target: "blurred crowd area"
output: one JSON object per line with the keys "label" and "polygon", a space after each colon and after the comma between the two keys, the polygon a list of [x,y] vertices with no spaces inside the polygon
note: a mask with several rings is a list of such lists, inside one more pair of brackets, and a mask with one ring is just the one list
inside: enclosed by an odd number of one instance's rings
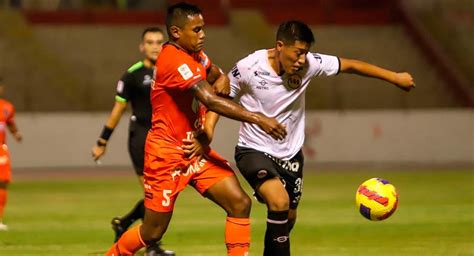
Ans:
{"label": "blurred crowd area", "polygon": [[40,10],[76,9],[118,9],[122,10],[127,9],[162,9],[167,4],[167,0],[3,0],[4,6],[8,6],[14,8]]}
{"label": "blurred crowd area", "polygon": [[[292,17],[309,23],[317,39],[312,51],[368,61],[398,71],[409,71],[414,77],[418,87],[410,95],[380,81],[348,75],[313,80],[307,92],[306,108],[314,110],[459,108],[472,106],[471,96],[474,90],[474,55],[474,9],[472,0],[413,0],[409,1],[389,0],[383,1],[369,0],[189,0],[204,8],[206,23],[206,51],[213,61],[227,71],[231,69],[235,62],[258,49],[274,47],[275,30],[279,22]],[[109,110],[113,103],[117,81],[129,66],[141,59],[138,49],[141,32],[145,27],[158,25],[163,28],[163,13],[168,5],[180,1],[174,0],[0,0],[0,74],[7,86],[6,97],[13,101],[19,111],[35,112],[40,111],[100,111]],[[396,8],[401,2],[435,42],[443,56],[444,67],[449,67],[463,86],[459,86],[446,79],[448,72],[440,69],[436,58],[426,53],[419,39],[410,34],[405,24],[399,20],[401,15]],[[120,24],[102,23],[108,17],[117,20],[113,13],[127,14],[136,12],[141,16],[120,16]],[[136,17],[150,17],[149,22],[137,24]],[[142,11],[148,11],[158,16],[150,16]],[[54,16],[54,22],[46,22]],[[82,11],[87,14],[79,16]]]}

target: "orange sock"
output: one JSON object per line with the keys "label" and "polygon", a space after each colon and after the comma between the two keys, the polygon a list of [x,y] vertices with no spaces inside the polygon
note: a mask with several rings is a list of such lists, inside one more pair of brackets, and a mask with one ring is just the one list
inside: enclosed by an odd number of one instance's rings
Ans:
{"label": "orange sock", "polygon": [[250,222],[249,218],[241,218],[227,217],[226,221],[225,234],[225,238],[227,249],[227,256],[247,256],[249,252],[250,242]]}
{"label": "orange sock", "polygon": [[6,189],[2,188],[0,188],[0,222],[1,222],[3,217],[4,211],[7,201],[7,195],[8,193]]}
{"label": "orange sock", "polygon": [[106,256],[126,256],[133,255],[140,249],[146,245],[143,241],[140,235],[140,225],[130,229],[122,235],[122,236],[110,249],[106,254]]}

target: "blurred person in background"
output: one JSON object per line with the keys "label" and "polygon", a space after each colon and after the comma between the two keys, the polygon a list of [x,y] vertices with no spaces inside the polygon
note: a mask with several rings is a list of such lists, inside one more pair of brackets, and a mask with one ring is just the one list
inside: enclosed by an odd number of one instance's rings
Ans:
{"label": "blurred person in background", "polygon": [[[128,103],[131,103],[132,111],[129,124],[128,149],[133,165],[136,174],[143,189],[144,149],[146,137],[151,125],[150,87],[152,83],[155,63],[160,52],[164,41],[164,33],[160,28],[156,27],[145,28],[142,34],[142,38],[139,48],[140,52],[144,55],[144,59],[131,66],[118,82],[116,90],[115,103],[113,108],[98,140],[92,149],[92,158],[97,162],[105,154],[108,141],[127,107]],[[144,201],[142,197],[135,205],[130,212],[122,217],[114,217],[112,220],[112,227],[115,232],[115,237],[114,242],[118,241],[122,234],[136,221],[144,218]],[[154,246],[147,247],[148,255],[174,255],[174,252],[161,249],[159,243]]]}
{"label": "blurred person in background", "polygon": [[[233,171],[226,161],[208,146],[213,137],[214,127],[219,113],[235,120],[255,123],[275,139],[283,139],[286,134],[285,128],[273,118],[269,118],[259,113],[249,112],[232,101],[215,95],[229,90],[229,80],[203,51],[205,38],[203,12],[196,6],[182,2],[168,7],[166,25],[170,41],[164,45],[156,64],[156,72],[151,94],[153,112],[151,129],[147,137],[145,149],[145,217],[142,225],[129,229],[109,251],[106,255],[132,255],[142,247],[161,239],[165,233],[171,220],[176,200],[182,190],[190,184],[202,195],[221,207],[226,212],[225,241],[228,256],[248,256],[250,241],[250,215],[251,200],[243,190]],[[195,220],[199,221],[201,217],[196,215]]]}
{"label": "blurred person in background", "polygon": [[14,116],[15,112],[14,107],[11,103],[3,98],[4,90],[4,86],[2,78],[0,76],[0,231],[8,231],[8,226],[3,223],[4,210],[6,206],[8,194],[7,190],[8,186],[11,181],[11,170],[10,157],[7,145],[6,144],[6,129],[8,129],[14,138],[18,142],[22,142],[22,136],[14,120]]}
{"label": "blurred person in background", "polygon": [[274,140],[255,124],[241,122],[238,143],[235,150],[235,159],[239,170],[255,191],[254,195],[260,203],[265,203],[267,207],[266,231],[264,241],[264,256],[290,256],[290,239],[289,234],[295,224],[297,213],[297,207],[301,198],[303,186],[303,170],[304,158],[302,150],[305,134],[305,91],[311,79],[317,76],[332,76],[341,73],[350,73],[384,80],[406,91],[414,88],[413,78],[407,73],[397,73],[362,61],[340,58],[334,56],[309,52],[315,40],[312,32],[306,24],[298,21],[287,21],[280,25],[277,32],[275,48],[259,50],[240,60],[228,75],[231,86],[231,96],[248,110],[262,113],[274,117],[286,127],[288,134],[284,140]]}

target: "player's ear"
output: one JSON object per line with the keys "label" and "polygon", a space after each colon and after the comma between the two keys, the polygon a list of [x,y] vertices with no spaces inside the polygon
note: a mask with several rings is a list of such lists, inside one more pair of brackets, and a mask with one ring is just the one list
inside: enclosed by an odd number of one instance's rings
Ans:
{"label": "player's ear", "polygon": [[139,51],[142,53],[144,53],[144,44],[142,41],[139,45]]}
{"label": "player's ear", "polygon": [[276,43],[276,49],[277,51],[281,51],[282,47],[283,49],[284,43],[284,42],[280,40],[277,40]]}
{"label": "player's ear", "polygon": [[169,30],[170,32],[171,37],[177,39],[181,38],[180,37],[180,28],[177,26],[171,26]]}

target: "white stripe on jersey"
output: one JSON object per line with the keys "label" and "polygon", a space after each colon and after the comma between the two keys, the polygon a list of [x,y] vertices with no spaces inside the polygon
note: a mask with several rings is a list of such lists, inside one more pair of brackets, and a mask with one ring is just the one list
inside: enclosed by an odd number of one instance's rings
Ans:
{"label": "white stripe on jersey", "polygon": [[339,71],[340,65],[338,57],[322,54],[310,53],[306,54],[306,64],[304,68],[293,75],[278,76],[268,62],[268,50],[259,50],[239,61],[233,69],[228,74],[231,85],[231,91],[230,96],[235,98],[246,109],[253,112],[259,112],[269,117],[273,117],[286,126],[287,135],[285,139],[280,141],[275,140],[256,125],[242,122],[240,127],[238,145],[242,147],[250,148],[267,153],[282,160],[288,160],[298,153],[304,143],[305,113],[305,91],[312,77],[323,75],[327,76],[336,75]]}

